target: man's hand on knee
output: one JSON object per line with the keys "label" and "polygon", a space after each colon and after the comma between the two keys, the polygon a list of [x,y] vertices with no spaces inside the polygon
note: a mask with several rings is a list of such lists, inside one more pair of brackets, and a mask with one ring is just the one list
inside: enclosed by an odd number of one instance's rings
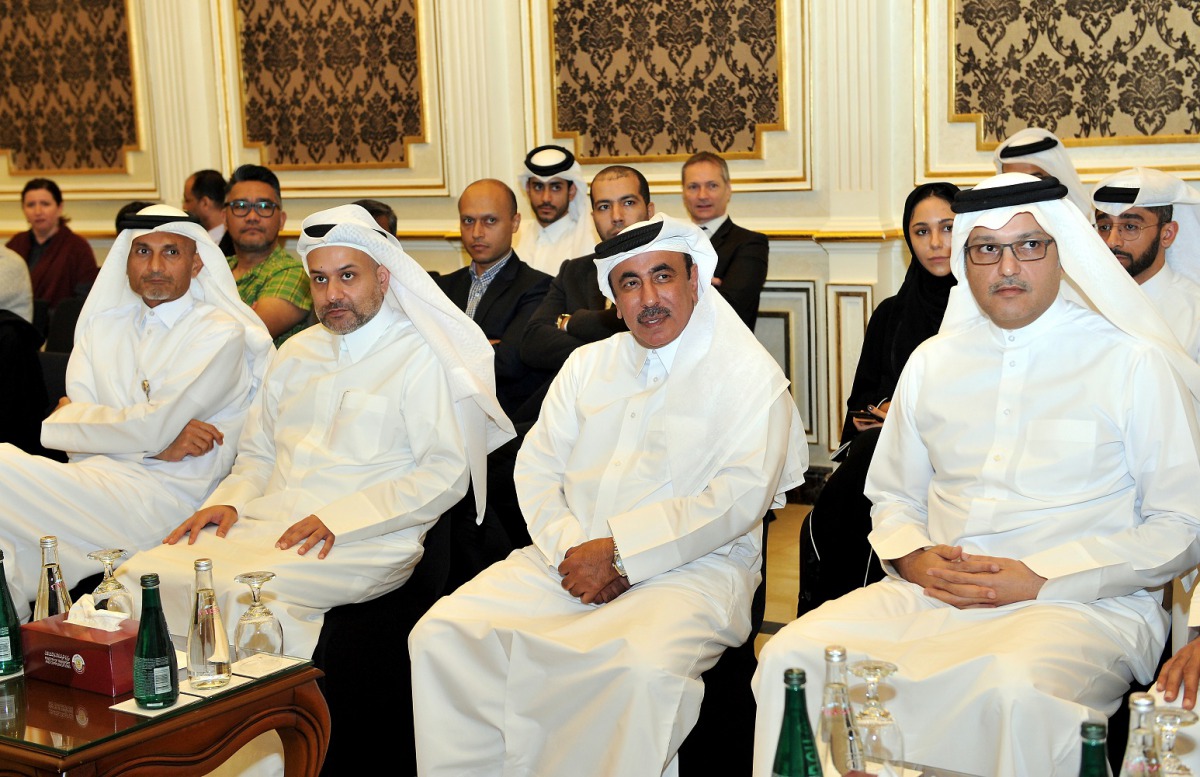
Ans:
{"label": "man's hand on knee", "polygon": [[1196,639],[1187,644],[1165,663],[1157,681],[1156,687],[1163,695],[1165,701],[1172,702],[1177,698],[1181,683],[1183,687],[1183,699],[1182,706],[1186,709],[1193,709],[1196,703],[1198,684],[1200,684],[1200,639]]}
{"label": "man's hand on knee", "polygon": [[[992,562],[963,560],[962,548],[957,546],[938,545],[930,548],[914,551],[891,562],[901,577],[909,582],[922,587],[927,596],[959,608],[995,606],[996,591],[984,584],[983,578],[974,576],[998,571],[998,566]],[[950,579],[946,579],[942,574],[951,573]]]}
{"label": "man's hand on knee", "polygon": [[615,545],[612,538],[601,538],[583,543],[567,550],[563,561],[557,569],[563,577],[562,587],[586,604],[602,601],[597,597],[615,580],[620,577],[613,566]]}
{"label": "man's hand on knee", "polygon": [[177,527],[163,540],[163,544],[176,544],[184,535],[188,535],[188,545],[194,544],[201,530],[209,524],[214,524],[218,527],[216,533],[218,537],[225,537],[230,529],[238,519],[237,510],[230,505],[217,505],[199,510]]}
{"label": "man's hand on knee", "polygon": [[595,603],[604,604],[611,602],[619,596],[630,589],[631,585],[626,577],[618,575],[612,582],[598,593],[593,600]]}
{"label": "man's hand on knee", "polygon": [[322,548],[318,555],[318,559],[325,559],[331,551],[336,538],[334,533],[328,529],[316,515],[310,515],[304,519],[294,524],[286,530],[276,543],[276,548],[286,550],[303,541],[298,551],[298,555],[304,555],[319,543],[324,543]]}

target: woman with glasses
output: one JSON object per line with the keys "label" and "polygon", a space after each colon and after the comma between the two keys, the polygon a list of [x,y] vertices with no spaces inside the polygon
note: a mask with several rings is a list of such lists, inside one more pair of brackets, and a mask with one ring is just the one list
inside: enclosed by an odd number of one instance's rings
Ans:
{"label": "woman with glasses", "polygon": [[67,219],[63,217],[63,196],[57,184],[50,179],[38,178],[28,181],[22,191],[22,208],[31,228],[14,236],[6,246],[21,255],[28,265],[35,299],[46,300],[51,308],[67,297],[85,297],[99,270],[90,243],[67,228]]}
{"label": "woman with glasses", "polygon": [[840,467],[830,476],[800,533],[800,591],[797,611],[799,616],[823,603],[884,576],[866,538],[871,528],[870,501],[863,494],[867,470],[901,370],[915,348],[938,331],[954,281],[950,268],[951,233],[954,217],[950,204],[959,187],[942,181],[917,186],[906,199],[901,223],[912,260],[898,294],[881,302],[869,321],[848,404],[848,413],[842,433],[842,444],[848,444]]}

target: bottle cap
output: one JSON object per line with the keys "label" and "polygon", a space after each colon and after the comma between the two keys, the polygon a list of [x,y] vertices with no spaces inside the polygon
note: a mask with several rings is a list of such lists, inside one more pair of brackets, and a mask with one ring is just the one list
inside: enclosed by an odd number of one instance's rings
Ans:
{"label": "bottle cap", "polygon": [[195,571],[211,571],[213,564],[211,559],[205,558],[195,560],[194,565]]}
{"label": "bottle cap", "polygon": [[784,683],[790,686],[795,685],[805,685],[806,681],[806,673],[804,669],[798,668],[790,668],[784,671]]}
{"label": "bottle cap", "polygon": [[1155,706],[1154,698],[1150,693],[1135,693],[1130,696],[1130,709],[1140,712],[1147,712],[1153,710]]}
{"label": "bottle cap", "polygon": [[1105,722],[1088,721],[1081,724],[1081,735],[1083,739],[1092,741],[1105,740],[1107,727]]}
{"label": "bottle cap", "polygon": [[160,582],[158,573],[151,573],[140,576],[140,580],[141,586],[144,588],[155,588],[159,587]]}
{"label": "bottle cap", "polygon": [[40,547],[44,549],[57,547],[58,541],[56,536],[44,536],[40,538]]}
{"label": "bottle cap", "polygon": [[847,652],[845,647],[841,645],[830,645],[825,648],[825,657],[827,661],[834,662],[845,662]]}

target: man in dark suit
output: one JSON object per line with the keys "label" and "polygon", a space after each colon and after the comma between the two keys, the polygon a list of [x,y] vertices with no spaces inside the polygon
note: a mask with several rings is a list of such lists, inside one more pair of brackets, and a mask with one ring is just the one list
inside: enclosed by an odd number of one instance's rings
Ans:
{"label": "man in dark suit", "polygon": [[233,255],[235,250],[231,236],[225,227],[224,214],[225,193],[227,184],[221,173],[215,170],[207,169],[192,174],[185,182],[183,200],[183,210],[193,217],[198,219],[218,245],[225,257]]}
{"label": "man in dark suit", "polygon": [[521,343],[528,321],[546,294],[551,278],[521,261],[512,250],[512,239],[520,223],[515,195],[508,186],[498,180],[486,179],[469,185],[459,199],[460,231],[464,247],[472,260],[469,266],[435,279],[447,296],[482,328],[495,348],[497,395],[504,410],[516,422],[515,410],[551,376],[524,364],[520,358]]}
{"label": "man in dark suit", "polygon": [[[494,347],[497,397],[521,436],[536,419],[542,393],[553,373],[529,367],[520,360],[521,343],[531,316],[546,294],[551,278],[521,261],[512,248],[513,237],[521,221],[514,192],[499,180],[483,179],[468,186],[459,199],[460,235],[471,262],[469,266],[434,279],[447,296],[480,326]],[[451,567],[447,583],[447,593],[492,563],[508,555],[512,548],[528,545],[530,538],[516,498],[513,471],[522,436],[488,454],[488,511],[482,523],[477,525],[472,493],[447,513],[452,526]],[[538,396],[527,403],[532,393]]]}
{"label": "man in dark suit", "polygon": [[[573,350],[584,344],[604,339],[628,328],[598,288],[593,253],[564,262],[542,302],[530,319],[521,350],[521,358],[532,367],[556,373]],[[609,166],[599,172],[592,181],[590,192],[593,222],[602,240],[609,240],[630,224],[646,220],[654,214],[654,206],[650,199],[648,182],[640,172],[629,166]]]}
{"label": "man in dark suit", "polygon": [[728,166],[724,159],[710,152],[698,152],[685,162],[682,169],[683,201],[692,221],[705,232],[717,253],[718,261],[713,283],[750,329],[754,330],[761,294],[768,270],[768,241],[766,236],[735,225],[726,213],[732,192]]}

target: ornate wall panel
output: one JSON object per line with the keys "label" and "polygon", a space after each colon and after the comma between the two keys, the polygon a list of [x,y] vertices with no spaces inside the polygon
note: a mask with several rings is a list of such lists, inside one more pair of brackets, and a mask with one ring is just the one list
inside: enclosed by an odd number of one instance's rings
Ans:
{"label": "ornate wall panel", "polygon": [[818,443],[817,428],[819,390],[817,350],[816,301],[816,283],[812,281],[768,281],[762,293],[755,334],[764,347],[772,354],[791,383],[791,391],[805,425],[806,435],[810,443]]}
{"label": "ornate wall panel", "polygon": [[829,451],[837,448],[846,409],[846,403],[852,387],[854,375],[865,335],[866,324],[873,310],[873,290],[871,286],[828,284],[826,288],[826,318],[827,350],[829,362],[828,410],[827,414]]}
{"label": "ornate wall panel", "polygon": [[283,170],[360,167],[402,167],[410,165],[410,143],[425,141],[425,117],[418,38],[417,0],[237,0],[244,134],[248,145],[262,145],[264,164]]}
{"label": "ornate wall panel", "polygon": [[1120,0],[957,0],[955,12],[954,54],[955,60],[954,117],[980,121],[980,139],[988,149],[1025,126],[1041,126],[1066,139],[1182,139],[1200,134],[1200,53],[1195,46],[1200,24],[1200,3],[1195,0],[1160,0],[1156,2]]}
{"label": "ornate wall panel", "polygon": [[761,132],[785,128],[778,0],[654,0],[632,3],[621,0],[551,0],[553,47],[554,132],[558,137],[577,136],[582,161],[637,160],[684,157],[700,150],[716,151],[729,158],[762,158]]}
{"label": "ornate wall panel", "polygon": [[0,148],[8,152],[12,173],[103,173],[126,171],[125,151],[138,147],[135,90],[131,67],[128,11],[125,0],[3,0],[0,4],[0,111]]}

